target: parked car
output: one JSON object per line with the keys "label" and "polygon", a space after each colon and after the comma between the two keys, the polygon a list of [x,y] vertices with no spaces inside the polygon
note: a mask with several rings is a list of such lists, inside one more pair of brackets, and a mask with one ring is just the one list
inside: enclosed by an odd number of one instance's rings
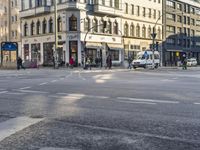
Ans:
{"label": "parked car", "polygon": [[197,61],[196,58],[191,58],[187,60],[187,66],[196,66],[197,65]]}

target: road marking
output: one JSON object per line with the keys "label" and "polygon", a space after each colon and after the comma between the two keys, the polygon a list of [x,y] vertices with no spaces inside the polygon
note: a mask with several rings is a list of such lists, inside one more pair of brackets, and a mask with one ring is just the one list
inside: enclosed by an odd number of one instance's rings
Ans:
{"label": "road marking", "polygon": [[9,92],[7,91],[1,91],[0,94],[3,94]]}
{"label": "road marking", "polygon": [[116,101],[122,103],[136,104],[143,104],[152,105],[156,105],[156,103],[144,102],[137,102],[123,101]]}
{"label": "road marking", "polygon": [[0,91],[5,91],[7,89],[1,89],[0,87]]}
{"label": "road marking", "polygon": [[[86,125],[88,124],[83,125],[78,123],[75,123],[65,122],[65,125],[68,125],[74,128],[78,127],[83,128],[85,128],[95,130],[111,132],[119,134],[120,132],[120,134],[131,135],[136,136],[136,135],[144,137],[155,138],[161,139],[164,140],[174,141],[183,142],[187,143],[200,144],[200,141],[198,140],[187,139],[183,138],[175,137],[165,136],[154,134],[149,133],[145,133],[133,131],[120,129],[112,128],[98,126]],[[57,122],[62,122],[58,120]]]}
{"label": "road marking", "polygon": [[78,149],[64,148],[60,148],[50,147],[46,147],[44,148],[39,149],[42,150],[80,150],[82,149]]}
{"label": "road marking", "polygon": [[87,95],[83,94],[79,93],[81,94],[77,93],[55,93],[58,95],[67,95],[78,96],[82,95],[80,96],[91,98],[105,99],[106,99],[110,98],[105,96],[101,96]]}
{"label": "road marking", "polygon": [[174,104],[178,104],[181,102],[176,101],[172,101],[160,100],[146,99],[133,98],[123,97],[117,97],[117,99],[124,100],[137,101],[151,102],[158,103]]}
{"label": "road marking", "polygon": [[12,92],[8,92],[4,94],[9,95],[24,95],[26,93],[20,93]]}
{"label": "road marking", "polygon": [[59,81],[57,80],[52,80],[51,82],[53,83]]}
{"label": "road marking", "polygon": [[32,125],[40,122],[45,119],[40,119],[25,117],[16,117],[18,118],[14,118],[1,123],[0,124],[0,141],[1,141],[6,138],[17,132],[22,130]]}
{"label": "road marking", "polygon": [[40,85],[45,85],[49,83],[45,82],[43,83],[38,84]]}
{"label": "road marking", "polygon": [[200,105],[200,103],[193,103],[196,105]]}
{"label": "road marking", "polygon": [[22,88],[18,88],[21,90],[30,89],[32,87],[24,87]]}
{"label": "road marking", "polygon": [[34,93],[43,94],[47,94],[48,92],[39,91],[29,90],[16,90],[24,93]]}

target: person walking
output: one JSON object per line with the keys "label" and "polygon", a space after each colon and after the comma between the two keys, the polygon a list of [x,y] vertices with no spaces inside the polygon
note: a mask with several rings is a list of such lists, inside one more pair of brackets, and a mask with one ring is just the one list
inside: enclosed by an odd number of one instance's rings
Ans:
{"label": "person walking", "polygon": [[72,70],[74,66],[74,60],[71,56],[69,63]]}
{"label": "person walking", "polygon": [[21,58],[19,56],[17,59],[17,70],[21,70],[19,69],[21,68],[25,70],[25,66],[24,68],[22,61],[23,62]]}
{"label": "person walking", "polygon": [[187,70],[187,58],[188,57],[184,56],[183,61],[183,70]]}
{"label": "person walking", "polygon": [[132,64],[132,59],[129,55],[128,60],[128,69],[131,69],[132,67],[131,62]]}

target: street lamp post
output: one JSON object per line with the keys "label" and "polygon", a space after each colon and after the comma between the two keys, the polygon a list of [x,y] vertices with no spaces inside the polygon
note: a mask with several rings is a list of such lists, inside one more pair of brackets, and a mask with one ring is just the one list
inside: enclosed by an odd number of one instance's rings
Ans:
{"label": "street lamp post", "polygon": [[54,58],[54,68],[57,69],[59,68],[58,61],[58,51],[57,53],[58,47],[58,36],[57,25],[58,27],[57,18],[57,0],[54,0],[54,24],[55,24],[54,28],[55,32],[54,30],[55,34],[55,43],[53,56]]}

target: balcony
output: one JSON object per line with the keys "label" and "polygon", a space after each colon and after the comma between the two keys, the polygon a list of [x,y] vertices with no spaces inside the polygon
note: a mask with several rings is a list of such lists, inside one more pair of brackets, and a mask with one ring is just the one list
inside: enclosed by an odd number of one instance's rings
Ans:
{"label": "balcony", "polygon": [[51,10],[50,6],[40,6],[42,7],[38,7],[30,9],[24,10],[20,12],[20,16],[21,18],[33,16],[42,14],[47,13],[49,13],[51,11],[50,8]]}
{"label": "balcony", "polygon": [[62,9],[73,10],[86,10],[86,3],[76,2],[72,2],[74,1],[70,2],[68,0],[68,2],[60,4],[58,4],[58,10]]}
{"label": "balcony", "polygon": [[114,16],[119,17],[117,16],[122,16],[122,10],[121,9],[113,8],[115,7],[106,6],[98,4],[95,4],[94,7],[94,13],[99,13],[107,15]]}

